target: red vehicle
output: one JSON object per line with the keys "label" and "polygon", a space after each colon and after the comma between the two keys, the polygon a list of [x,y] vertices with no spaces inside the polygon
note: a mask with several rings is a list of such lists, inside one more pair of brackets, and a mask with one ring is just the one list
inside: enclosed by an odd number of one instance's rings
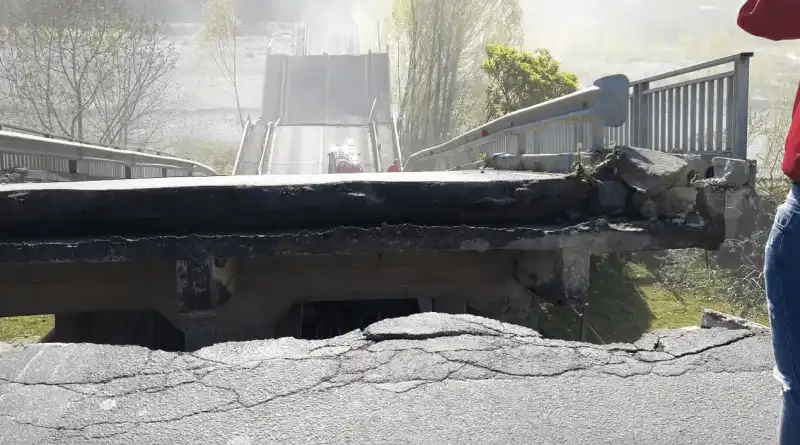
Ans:
{"label": "red vehicle", "polygon": [[360,153],[352,139],[347,139],[345,146],[337,145],[332,146],[329,152],[328,173],[362,173],[363,169]]}
{"label": "red vehicle", "polygon": [[400,172],[401,170],[399,165],[399,161],[395,159],[391,165],[387,168],[387,172]]}

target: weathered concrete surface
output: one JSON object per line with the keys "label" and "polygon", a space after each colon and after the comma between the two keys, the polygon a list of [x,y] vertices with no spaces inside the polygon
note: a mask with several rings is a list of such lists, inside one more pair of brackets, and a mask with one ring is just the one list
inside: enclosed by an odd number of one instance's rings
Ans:
{"label": "weathered concrete surface", "polygon": [[719,245],[719,238],[712,237],[701,219],[630,222],[599,219],[588,222],[555,226],[489,227],[460,225],[451,227],[404,224],[366,228],[349,226],[323,230],[309,230],[259,233],[255,234],[127,236],[96,236],[83,238],[0,241],[0,263],[50,263],[79,261],[110,262],[145,260],[178,259],[190,256],[214,256],[220,258],[318,254],[361,254],[415,250],[485,251],[490,250],[550,251],[568,248],[581,248],[585,254],[698,247],[713,249]]}
{"label": "weathered concrete surface", "polygon": [[681,330],[648,334],[635,344],[594,345],[541,339],[534,333],[476,317],[426,314],[385,322],[326,341],[275,340],[220,344],[191,353],[165,353],[134,347],[116,347],[85,344],[5,346],[0,353],[0,444],[159,444],[174,443],[229,444],[288,443],[294,444],[459,443],[518,444],[708,444],[715,443],[757,445],[774,443],[780,390],[771,377],[772,357],[768,334],[761,331],[716,329]]}
{"label": "weathered concrete surface", "polygon": [[424,225],[499,224],[550,222],[565,217],[567,212],[583,209],[591,188],[578,178],[568,178],[563,175],[516,172],[495,172],[484,174],[476,172],[427,172],[401,175],[378,174],[348,175],[242,176],[203,178],[177,178],[81,183],[41,184],[11,184],[0,188],[0,231],[5,239],[12,232],[19,238],[74,236],[210,233],[234,233],[253,230],[305,229],[327,227],[414,223]]}
{"label": "weathered concrete surface", "polygon": [[678,156],[658,151],[631,147],[619,147],[621,154],[616,163],[620,176],[626,183],[637,191],[647,196],[653,196],[666,191],[676,185],[688,182],[691,171],[690,163]]}
{"label": "weathered concrete surface", "polygon": [[[29,184],[9,184],[0,188],[0,234],[2,241],[114,236],[125,237],[194,235],[308,230],[353,227],[366,228],[411,225],[427,228],[441,226],[456,227],[465,226],[497,228],[544,225],[572,225],[598,217],[622,216],[625,187],[596,187],[584,178],[568,175],[499,171],[465,171],[388,174],[339,175],[249,176],[194,178],[175,178],[77,183]],[[691,223],[706,228],[707,245],[721,243],[724,233],[722,214],[706,199],[679,215],[683,217],[694,211],[698,217]],[[634,213],[626,216],[628,222],[644,218],[633,208]]]}
{"label": "weathered concrete surface", "polygon": [[716,328],[739,329],[762,330],[768,330],[769,327],[735,316],[708,309],[705,309],[702,314],[700,326],[704,328]]}

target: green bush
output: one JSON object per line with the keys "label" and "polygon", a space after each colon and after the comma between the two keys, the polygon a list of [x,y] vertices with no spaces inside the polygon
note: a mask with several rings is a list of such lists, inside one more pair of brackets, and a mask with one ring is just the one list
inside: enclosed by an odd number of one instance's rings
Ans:
{"label": "green bush", "polygon": [[487,88],[487,120],[492,120],[517,110],[541,103],[577,91],[578,87],[578,79],[575,74],[561,71],[559,64],[547,49],[538,49],[531,53],[517,50],[511,47],[502,45],[487,45],[485,50],[487,58],[480,67],[488,77]]}

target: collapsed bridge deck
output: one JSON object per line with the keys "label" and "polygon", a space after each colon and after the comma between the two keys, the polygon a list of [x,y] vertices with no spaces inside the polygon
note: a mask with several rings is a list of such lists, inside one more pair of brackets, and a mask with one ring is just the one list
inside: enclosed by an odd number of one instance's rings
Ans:
{"label": "collapsed bridge deck", "polygon": [[637,194],[621,180],[574,175],[489,170],[400,174],[288,176],[249,176],[7,185],[0,188],[0,316],[52,313],[63,319],[90,312],[155,310],[182,332],[187,350],[219,341],[295,335],[296,303],[377,299],[416,299],[421,309],[455,313],[469,311],[496,319],[530,325],[532,301],[539,298],[566,304],[580,304],[588,286],[590,255],[618,251],[698,247],[715,248],[725,239],[724,190],[698,187],[694,204],[688,212],[656,218],[642,215],[631,196]]}

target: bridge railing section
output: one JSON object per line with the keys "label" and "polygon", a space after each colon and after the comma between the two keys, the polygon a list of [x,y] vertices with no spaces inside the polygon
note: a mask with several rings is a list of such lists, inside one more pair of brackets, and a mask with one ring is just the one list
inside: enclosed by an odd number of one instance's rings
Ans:
{"label": "bridge railing section", "polygon": [[273,126],[272,122],[265,123],[261,118],[254,120],[248,120],[245,125],[234,165],[233,175],[252,175],[261,174],[262,166],[269,146],[268,142],[270,137]]}
{"label": "bridge railing section", "polygon": [[602,148],[606,142],[606,128],[621,126],[628,116],[629,92],[630,82],[626,76],[619,74],[601,78],[595,81],[592,87],[540,104],[516,111],[492,121],[440,145],[417,152],[408,157],[403,168],[407,171],[446,170],[478,161],[481,155],[501,152],[514,154],[529,153],[565,153]]}
{"label": "bridge railing section", "polygon": [[727,154],[739,158],[746,158],[749,93],[749,62],[754,53],[740,53],[632,82],[627,123],[607,131],[607,139],[618,143],[664,151],[678,150],[699,153]]}
{"label": "bridge railing section", "polygon": [[26,168],[30,170],[42,170],[71,177],[83,179],[123,179],[192,176],[209,176],[217,174],[213,169],[203,164],[155,151],[143,149],[127,149],[89,144],[50,134],[17,126],[2,124],[0,128],[0,170],[19,168]]}
{"label": "bridge railing section", "polygon": [[261,146],[261,155],[258,166],[257,175],[269,174],[270,160],[272,153],[276,136],[276,129],[279,122],[268,122],[265,136]]}

